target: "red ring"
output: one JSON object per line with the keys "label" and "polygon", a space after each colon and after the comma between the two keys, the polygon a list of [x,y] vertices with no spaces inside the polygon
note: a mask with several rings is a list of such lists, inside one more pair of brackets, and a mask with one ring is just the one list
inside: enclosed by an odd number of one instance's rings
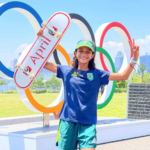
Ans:
{"label": "red ring", "polygon": [[[104,30],[100,39],[100,45],[98,46],[103,47],[103,44],[104,38],[107,32],[110,28],[117,27],[121,28],[125,33],[127,36],[130,42],[132,43],[132,41],[128,31],[127,30],[123,25],[117,22],[113,22],[109,24],[108,24],[106,28]],[[109,71],[106,66],[104,62],[103,54],[101,52],[100,54],[100,60],[105,71]],[[133,52],[131,50],[131,58],[133,56]]]}

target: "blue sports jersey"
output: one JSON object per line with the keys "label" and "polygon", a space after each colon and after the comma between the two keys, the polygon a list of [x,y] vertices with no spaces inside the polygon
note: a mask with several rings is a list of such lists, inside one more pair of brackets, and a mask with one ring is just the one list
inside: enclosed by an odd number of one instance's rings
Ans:
{"label": "blue sports jersey", "polygon": [[[107,85],[109,81],[108,79],[110,74],[109,72],[97,69],[88,70],[88,71],[77,70],[69,66],[65,65],[57,65],[57,77],[62,79],[63,80],[64,88],[64,103],[62,109],[60,113],[59,118],[66,121],[78,123],[83,124],[96,124],[97,120],[97,101],[98,97],[99,89],[101,85]],[[84,77],[77,75],[77,74],[78,71]]]}

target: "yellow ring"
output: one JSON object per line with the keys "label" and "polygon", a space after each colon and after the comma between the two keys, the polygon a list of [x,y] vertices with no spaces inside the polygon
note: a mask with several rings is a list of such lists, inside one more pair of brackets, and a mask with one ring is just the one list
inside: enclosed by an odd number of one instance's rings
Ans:
{"label": "yellow ring", "polygon": [[[53,107],[46,107],[41,105],[35,100],[30,91],[30,88],[26,88],[28,89],[25,89],[25,92],[28,99],[33,106],[38,110],[44,113],[52,113],[57,111],[61,109],[63,105],[64,101],[64,99],[57,105]],[[67,61],[68,65],[72,64],[71,63],[71,62],[70,58],[68,54],[62,46],[59,45],[55,48],[58,50],[63,54]]]}

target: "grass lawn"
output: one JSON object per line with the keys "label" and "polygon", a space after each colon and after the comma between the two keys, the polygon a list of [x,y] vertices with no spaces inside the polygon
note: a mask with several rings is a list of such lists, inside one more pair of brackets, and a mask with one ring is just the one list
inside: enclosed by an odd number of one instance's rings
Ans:
{"label": "grass lawn", "polygon": [[[6,94],[0,94],[0,118],[7,117],[21,116],[26,115],[31,115],[38,114],[40,113],[36,113],[30,110],[24,105],[20,99],[19,95],[17,94],[10,94],[4,95]],[[126,108],[127,94],[125,93],[115,93],[110,103],[104,108],[100,110],[98,110],[98,116],[102,116],[113,117],[125,118],[126,116]],[[44,106],[48,105],[54,101],[58,94],[59,93],[53,93],[51,94],[33,94],[34,98],[42,105]],[[99,96],[100,98],[100,95]]]}
{"label": "grass lawn", "polygon": [[111,100],[107,106],[103,108],[98,110],[98,116],[114,117],[125,118],[126,118],[126,114],[127,102],[127,93],[114,93],[112,100]]}

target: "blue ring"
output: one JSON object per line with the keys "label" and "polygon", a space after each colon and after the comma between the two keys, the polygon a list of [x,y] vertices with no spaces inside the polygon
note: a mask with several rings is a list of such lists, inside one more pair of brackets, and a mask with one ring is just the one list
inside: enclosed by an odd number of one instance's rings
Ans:
{"label": "blue ring", "polygon": [[[40,16],[39,15],[33,8],[26,4],[21,2],[15,1],[11,1],[13,2],[9,2],[4,4],[0,7],[0,15],[1,15],[6,11],[13,8],[21,8],[31,13],[37,20],[40,26],[41,26],[42,22],[43,22]],[[11,78],[13,78],[14,74],[14,72],[5,67],[1,61],[0,62],[0,71],[1,71],[6,75]]]}

